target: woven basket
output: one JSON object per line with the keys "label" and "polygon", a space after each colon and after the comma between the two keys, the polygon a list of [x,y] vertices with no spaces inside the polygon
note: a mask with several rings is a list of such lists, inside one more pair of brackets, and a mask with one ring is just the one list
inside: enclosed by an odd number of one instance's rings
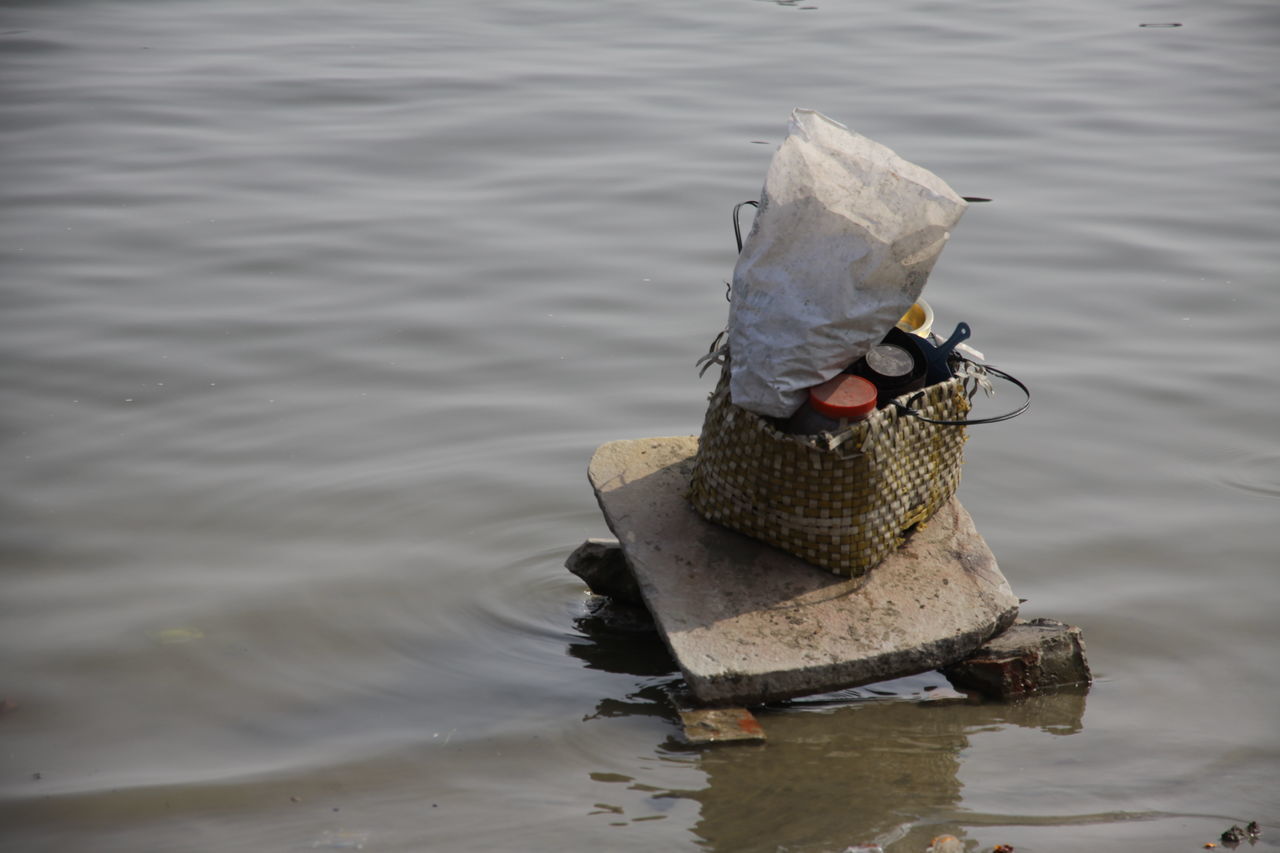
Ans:
{"label": "woven basket", "polygon": [[[888,405],[834,437],[813,437],[782,434],[770,420],[730,403],[727,357],[717,387],[711,395],[692,474],[689,498],[695,509],[709,520],[775,546],[834,573],[857,578],[901,545],[909,529],[929,519],[954,493],[959,483],[965,427],[929,424]],[[963,420],[970,407],[971,390],[960,377],[928,386],[910,408],[933,420]]]}

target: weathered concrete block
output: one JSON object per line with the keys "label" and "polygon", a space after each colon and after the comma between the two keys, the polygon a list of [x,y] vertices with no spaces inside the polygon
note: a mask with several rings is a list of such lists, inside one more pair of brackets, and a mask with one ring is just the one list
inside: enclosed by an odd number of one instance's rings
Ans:
{"label": "weathered concrete block", "polygon": [[1087,685],[1092,681],[1080,628],[1050,619],[1039,618],[1032,620],[1018,620],[1010,628],[993,638],[966,659],[943,669],[943,673],[954,685],[973,689],[993,698],[1009,699],[1069,685]]}
{"label": "weathered concrete block", "polygon": [[609,597],[616,603],[643,607],[644,603],[638,585],[619,542],[613,539],[592,538],[587,540],[568,556],[565,563],[566,568],[584,581],[595,594]]}
{"label": "weathered concrete block", "polygon": [[898,550],[864,577],[853,579],[833,575],[793,556],[701,518],[685,499],[698,438],[691,436],[609,442],[597,449],[588,473],[607,522],[621,544],[645,602],[696,700],[703,705],[745,706],[876,682],[935,669],[960,661],[1016,619],[1018,601],[960,502],[951,500]]}

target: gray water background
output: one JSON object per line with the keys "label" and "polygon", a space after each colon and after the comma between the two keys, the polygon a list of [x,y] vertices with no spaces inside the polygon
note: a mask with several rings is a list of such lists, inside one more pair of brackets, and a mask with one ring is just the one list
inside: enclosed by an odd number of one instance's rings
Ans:
{"label": "gray water background", "polygon": [[[554,850],[838,851],[864,841],[907,853],[950,831],[978,850],[1006,842],[1021,851],[1194,851],[1234,822],[1263,821],[1262,850],[1280,840],[1280,583],[1280,347],[1277,35],[1280,10],[1273,2],[888,3],[648,2],[67,2],[0,4],[2,208],[0,722],[0,848],[19,851]],[[1097,681],[1092,689],[1010,706],[963,704],[936,673],[763,714],[767,746],[688,751],[661,693],[676,675],[653,643],[593,634],[583,587],[560,564],[583,537],[608,535],[584,476],[593,448],[609,439],[696,433],[711,385],[692,365],[728,316],[723,290],[734,260],[729,208],[753,197],[795,106],[816,108],[938,174],[961,194],[993,198],[967,211],[925,290],[944,331],[966,319],[979,349],[1034,388],[1028,416],[971,431],[961,495],[1030,615],[1082,625]]]}

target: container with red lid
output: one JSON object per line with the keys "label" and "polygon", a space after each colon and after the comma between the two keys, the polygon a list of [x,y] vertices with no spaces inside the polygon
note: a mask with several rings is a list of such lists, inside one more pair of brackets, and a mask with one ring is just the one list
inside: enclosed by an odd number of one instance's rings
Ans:
{"label": "container with red lid", "polygon": [[788,433],[814,435],[825,432],[830,433],[837,432],[855,422],[866,418],[876,410],[877,390],[874,384],[863,377],[842,373],[821,384],[809,389],[808,399],[784,425],[783,431]]}

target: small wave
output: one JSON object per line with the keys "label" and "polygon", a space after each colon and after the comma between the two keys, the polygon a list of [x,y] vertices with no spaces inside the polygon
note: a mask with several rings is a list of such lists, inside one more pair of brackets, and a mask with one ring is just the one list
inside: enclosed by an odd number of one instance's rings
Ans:
{"label": "small wave", "polygon": [[1280,452],[1273,452],[1239,454],[1218,468],[1213,477],[1217,482],[1229,488],[1251,494],[1269,498],[1280,498]]}

